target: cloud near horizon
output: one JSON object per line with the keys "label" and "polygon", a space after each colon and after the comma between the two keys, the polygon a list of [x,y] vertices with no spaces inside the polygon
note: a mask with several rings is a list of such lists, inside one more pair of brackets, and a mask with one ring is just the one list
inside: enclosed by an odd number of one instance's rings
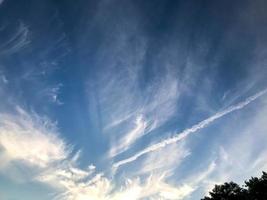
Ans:
{"label": "cloud near horizon", "polygon": [[249,104],[267,93],[267,89],[265,89],[252,96],[249,97],[245,100],[235,105],[233,105],[226,109],[216,113],[212,116],[194,125],[190,128],[186,129],[182,132],[178,133],[174,137],[164,140],[163,141],[152,145],[139,152],[133,156],[128,158],[124,160],[119,161],[112,166],[116,169],[121,166],[134,161],[143,155],[157,150],[163,148],[167,145],[178,142],[179,141],[185,139],[189,135],[198,131],[206,127],[211,123],[216,120],[230,113],[243,108]]}
{"label": "cloud near horizon", "polygon": [[22,165],[26,165],[29,170],[36,170],[30,177],[25,177],[25,181],[36,181],[45,183],[57,189],[55,199],[78,200],[88,199],[101,200],[120,200],[130,196],[134,200],[152,196],[164,199],[180,199],[194,191],[190,186],[184,185],[177,187],[171,185],[165,182],[165,175],[151,175],[142,181],[138,177],[132,180],[128,178],[123,186],[118,186],[110,179],[106,177],[103,173],[97,172],[94,166],[90,165],[85,169],[81,169],[77,166],[79,155],[72,157],[71,146],[67,145],[59,136],[55,129],[54,124],[35,115],[32,117],[18,106],[17,113],[13,115],[9,114],[1,114],[0,138],[1,156],[1,173],[7,173],[12,175],[12,171],[16,167],[15,163]]}
{"label": "cloud near horizon", "polygon": [[[98,171],[93,165],[89,165],[85,170],[78,167],[80,156],[79,152],[73,155],[72,147],[63,140],[57,132],[55,125],[45,118],[41,118],[35,114],[29,114],[18,106],[15,114],[1,114],[0,118],[1,123],[0,127],[1,167],[0,169],[2,173],[11,173],[16,167],[15,163],[26,166],[30,170],[36,171],[23,181],[35,181],[44,183],[49,185],[57,190],[55,199],[77,200],[81,200],[89,198],[93,200],[117,200],[124,199],[129,197],[134,200],[146,198],[175,199],[183,199],[197,189],[201,184],[214,183],[214,177],[209,180],[208,176],[213,172],[226,169],[222,163],[218,165],[215,161],[209,166],[207,171],[188,179],[182,185],[171,185],[165,181],[174,166],[177,168],[180,165],[176,162],[182,162],[189,154],[188,150],[178,146],[154,155],[157,157],[148,157],[140,169],[141,171],[134,173],[135,178],[126,178],[122,186],[118,186],[115,179],[108,178],[107,174]],[[233,106],[214,115],[208,122],[210,122],[236,110],[241,109],[253,101],[265,94],[265,90],[260,92]],[[230,155],[222,148],[220,152],[221,159],[228,161],[223,163],[229,163]],[[262,165],[266,161],[260,160],[256,160],[251,169],[252,171],[258,164]],[[175,156],[173,161],[164,159],[172,152]],[[160,146],[160,149],[173,144],[173,142]],[[205,125],[196,125],[196,127],[204,127],[208,125],[204,119]],[[148,148],[153,150],[145,153],[151,153],[159,148]],[[225,171],[218,173],[224,177],[219,180],[225,179],[226,175],[222,175]],[[147,174],[146,178],[142,178],[141,174]],[[192,128],[193,132],[197,131],[199,128]],[[179,161],[177,156],[179,153],[181,156]],[[131,162],[136,160],[132,158]],[[163,157],[162,161],[158,160]]]}

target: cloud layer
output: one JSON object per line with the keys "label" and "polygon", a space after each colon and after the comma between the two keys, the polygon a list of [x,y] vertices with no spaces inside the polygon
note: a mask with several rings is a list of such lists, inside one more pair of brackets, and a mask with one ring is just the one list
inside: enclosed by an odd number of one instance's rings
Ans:
{"label": "cloud layer", "polygon": [[23,197],[28,200],[36,199],[79,200],[160,200],[199,199],[216,183],[233,180],[239,182],[267,168],[266,113],[267,74],[266,27],[266,3],[262,0],[240,2],[212,1],[204,3],[189,1],[121,1],[119,4],[113,0],[61,2],[29,0],[27,6],[24,2],[0,1],[0,185],[0,198],[4,200],[17,199]]}
{"label": "cloud layer", "polygon": [[206,127],[211,123],[216,120],[234,111],[239,110],[243,108],[263,95],[266,94],[267,90],[265,89],[241,102],[215,114],[212,116],[185,130],[180,133],[179,133],[174,137],[169,139],[163,140],[163,141],[150,146],[139,152],[133,156],[124,160],[120,161],[119,161],[112,166],[116,169],[121,166],[134,161],[140,157],[141,156],[151,152],[156,151],[159,149],[163,148],[167,145],[177,142],[184,139],[185,138],[189,135],[196,132],[197,131]]}
{"label": "cloud layer", "polygon": [[165,175],[152,175],[142,180],[138,178],[126,180],[120,187],[111,179],[106,177],[103,173],[98,173],[93,165],[89,165],[86,169],[82,169],[77,166],[79,157],[79,153],[73,156],[72,155],[71,147],[66,144],[59,136],[54,125],[46,119],[42,119],[36,115],[31,116],[25,111],[18,107],[15,115],[7,114],[1,114],[0,138],[1,156],[1,173],[5,172],[12,173],[12,169],[16,167],[15,163],[26,166],[28,170],[35,169],[33,174],[26,178],[22,181],[35,181],[44,183],[49,185],[57,190],[54,197],[55,199],[78,200],[88,199],[97,200],[122,200],[129,197],[134,200],[143,198],[180,199],[194,191],[190,186],[184,185],[180,187],[173,186],[165,182]]}

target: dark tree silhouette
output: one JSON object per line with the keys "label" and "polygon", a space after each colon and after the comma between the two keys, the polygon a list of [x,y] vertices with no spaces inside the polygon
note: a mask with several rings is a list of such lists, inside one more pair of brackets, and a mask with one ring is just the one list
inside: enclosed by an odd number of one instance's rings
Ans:
{"label": "dark tree silhouette", "polygon": [[246,181],[244,187],[241,187],[237,184],[233,182],[225,183],[221,185],[215,185],[215,186],[211,192],[209,192],[210,196],[211,197],[205,197],[201,200],[267,200],[267,173],[263,172],[262,178],[252,177],[250,180]]}
{"label": "dark tree silhouette", "polygon": [[260,200],[267,200],[267,173],[265,172],[263,172],[263,174],[261,178],[253,177],[249,180],[244,182],[247,188],[247,193],[249,198],[247,199]]}
{"label": "dark tree silhouette", "polygon": [[233,182],[229,182],[231,183],[225,183],[222,185],[215,185],[214,189],[209,193],[210,195],[210,197],[206,197],[202,200],[238,200],[242,199],[245,195],[245,192],[243,188],[242,188],[237,184]]}

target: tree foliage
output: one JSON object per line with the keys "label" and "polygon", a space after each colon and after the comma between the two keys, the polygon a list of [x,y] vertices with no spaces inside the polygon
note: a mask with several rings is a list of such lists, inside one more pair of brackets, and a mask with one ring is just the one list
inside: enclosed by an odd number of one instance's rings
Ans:
{"label": "tree foliage", "polygon": [[209,197],[205,197],[201,200],[267,200],[267,173],[263,172],[262,176],[260,178],[254,177],[253,177],[247,181],[245,181],[245,183],[244,187],[241,187],[237,184],[233,182],[225,183],[221,185],[215,185],[215,186],[211,192],[209,192]]}

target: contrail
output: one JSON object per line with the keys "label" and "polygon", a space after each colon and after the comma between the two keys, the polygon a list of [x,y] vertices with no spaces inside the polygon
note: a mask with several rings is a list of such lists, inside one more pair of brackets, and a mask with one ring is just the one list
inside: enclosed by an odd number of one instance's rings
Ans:
{"label": "contrail", "polygon": [[177,142],[185,138],[189,135],[196,132],[197,131],[206,127],[211,123],[216,120],[230,113],[243,108],[260,97],[267,93],[267,89],[266,89],[259,92],[254,95],[249,97],[245,100],[241,102],[229,107],[226,109],[222,111],[218,112],[214,115],[194,125],[190,128],[186,129],[181,132],[176,134],[177,135],[171,138],[167,139],[166,139],[160,142],[150,146],[146,148],[132,156],[126,159],[117,162],[113,164],[113,169],[117,170],[116,169],[121,166],[134,161],[139,158],[139,157],[148,153],[156,151],[160,149],[161,149],[167,145]]}

